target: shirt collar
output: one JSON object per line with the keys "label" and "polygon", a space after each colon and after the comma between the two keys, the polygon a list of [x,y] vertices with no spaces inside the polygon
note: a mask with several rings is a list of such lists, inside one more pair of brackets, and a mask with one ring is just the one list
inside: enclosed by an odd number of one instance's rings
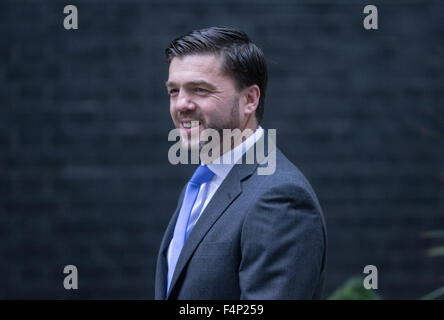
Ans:
{"label": "shirt collar", "polygon": [[264,133],[264,129],[259,125],[254,133],[250,135],[247,139],[233,149],[228,152],[232,161],[229,163],[223,163],[223,159],[224,155],[213,161],[207,165],[210,170],[214,172],[217,177],[224,179],[228,174],[232,168],[246,152],[249,149],[261,138]]}

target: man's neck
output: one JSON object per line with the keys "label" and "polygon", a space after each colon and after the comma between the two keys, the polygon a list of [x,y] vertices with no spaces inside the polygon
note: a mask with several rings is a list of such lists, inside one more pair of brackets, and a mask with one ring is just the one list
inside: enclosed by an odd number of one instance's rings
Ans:
{"label": "man's neck", "polygon": [[[236,156],[232,154],[235,149],[237,154],[243,150],[237,150],[238,148],[247,149],[243,146],[241,147],[240,145],[248,140],[255,139],[251,136],[257,132],[258,127],[255,129],[248,128],[242,131],[237,128],[232,130],[228,130],[225,135],[222,136],[221,140],[220,153],[208,158],[204,163],[202,160],[202,163],[206,164],[215,162],[228,164],[225,159],[231,159]],[[249,142],[248,145],[252,145]],[[232,155],[228,155],[229,152]],[[222,161],[223,158],[226,161]],[[233,161],[236,162],[236,160]]]}

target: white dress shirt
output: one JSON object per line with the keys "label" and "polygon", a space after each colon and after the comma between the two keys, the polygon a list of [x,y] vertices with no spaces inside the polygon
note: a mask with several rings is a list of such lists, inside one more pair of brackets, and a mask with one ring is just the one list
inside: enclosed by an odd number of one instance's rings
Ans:
{"label": "white dress shirt", "polygon": [[[235,164],[246,152],[249,149],[261,138],[264,133],[263,129],[260,125],[252,135],[251,135],[244,141],[233,149],[228,152],[231,160],[228,164],[223,163],[223,159],[228,159],[227,154],[223,155],[219,158],[214,160],[206,166],[215,174],[208,182],[204,183],[200,186],[199,192],[191,212],[189,225],[187,227],[188,232],[192,229],[215,193],[227,176]],[[171,247],[171,241],[170,244],[167,257],[168,261],[168,265],[170,265]],[[196,216],[198,217],[192,221],[191,217]]]}

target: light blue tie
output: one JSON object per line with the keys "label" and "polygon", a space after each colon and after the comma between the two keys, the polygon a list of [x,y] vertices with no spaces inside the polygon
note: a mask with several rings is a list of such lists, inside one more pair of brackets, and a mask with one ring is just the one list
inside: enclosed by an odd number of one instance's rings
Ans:
{"label": "light blue tie", "polygon": [[179,256],[187,237],[187,232],[186,232],[190,217],[191,212],[199,192],[200,186],[204,183],[209,181],[215,174],[205,165],[201,165],[196,170],[189,182],[187,186],[182,206],[177,219],[171,244],[171,251],[170,264],[168,269],[167,292],[169,291],[170,285]]}

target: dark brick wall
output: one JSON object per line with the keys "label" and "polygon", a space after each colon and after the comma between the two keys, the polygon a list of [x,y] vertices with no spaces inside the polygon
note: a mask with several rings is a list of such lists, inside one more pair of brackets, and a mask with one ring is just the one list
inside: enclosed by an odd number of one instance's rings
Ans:
{"label": "dark brick wall", "polygon": [[[350,276],[361,273],[367,263],[379,267],[379,293],[386,298],[417,298],[444,284],[444,259],[426,257],[425,250],[440,243],[420,237],[421,231],[444,228],[444,3],[440,1],[153,1],[70,1],[79,8],[79,30],[67,31],[62,26],[64,1],[0,1],[0,298],[152,298],[156,254],[163,232],[176,204],[178,193],[194,168],[171,166],[167,159],[167,133],[172,128],[164,82],[168,74],[163,52],[171,39],[189,30],[214,25],[232,25],[245,30],[263,49],[269,61],[270,79],[264,126],[277,129],[278,144],[291,160],[302,169],[314,186],[325,212],[329,234],[329,258],[326,296]],[[379,10],[379,31],[367,31],[362,28],[363,6],[376,3]],[[79,291],[63,290],[63,266],[75,264],[79,271]]]}

